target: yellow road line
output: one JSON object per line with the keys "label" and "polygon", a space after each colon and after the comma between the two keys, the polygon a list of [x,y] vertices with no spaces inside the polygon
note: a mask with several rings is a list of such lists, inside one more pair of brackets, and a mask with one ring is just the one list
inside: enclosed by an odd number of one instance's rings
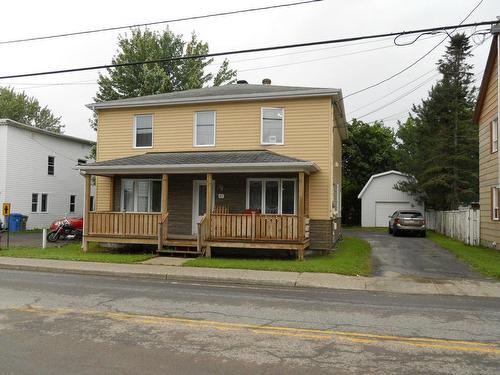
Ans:
{"label": "yellow road line", "polygon": [[193,327],[211,328],[223,331],[247,330],[253,333],[280,336],[307,338],[317,340],[331,340],[342,337],[352,342],[368,344],[378,342],[392,342],[404,344],[411,346],[431,349],[436,348],[449,350],[500,354],[500,345],[495,343],[487,343],[483,342],[419,337],[408,337],[392,335],[385,335],[357,332],[315,329],[297,328],[282,326],[266,326],[242,323],[238,323],[159,316],[90,310],[82,310],[63,308],[45,308],[38,306],[12,307],[13,310],[38,314],[55,315],[62,315],[73,314],[97,316],[122,321],[128,321],[136,323],[151,324],[177,323]]}

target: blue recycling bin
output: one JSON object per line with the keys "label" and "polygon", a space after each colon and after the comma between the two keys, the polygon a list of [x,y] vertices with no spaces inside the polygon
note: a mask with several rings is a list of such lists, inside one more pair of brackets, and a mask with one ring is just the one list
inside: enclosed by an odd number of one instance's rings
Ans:
{"label": "blue recycling bin", "polygon": [[10,217],[9,218],[9,231],[12,232],[17,232],[21,230],[22,228],[23,219],[23,215],[18,213],[11,213]]}

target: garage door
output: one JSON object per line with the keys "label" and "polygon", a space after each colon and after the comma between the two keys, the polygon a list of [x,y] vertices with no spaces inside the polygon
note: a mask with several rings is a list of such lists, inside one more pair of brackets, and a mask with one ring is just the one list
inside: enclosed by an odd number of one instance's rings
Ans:
{"label": "garage door", "polygon": [[388,222],[389,220],[388,216],[392,215],[395,211],[403,209],[410,209],[411,207],[409,202],[375,202],[375,225],[378,227],[384,227],[388,226]]}

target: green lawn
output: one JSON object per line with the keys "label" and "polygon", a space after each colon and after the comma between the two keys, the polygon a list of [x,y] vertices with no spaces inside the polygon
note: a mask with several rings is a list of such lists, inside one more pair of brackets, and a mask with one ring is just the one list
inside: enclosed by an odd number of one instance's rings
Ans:
{"label": "green lawn", "polygon": [[346,275],[369,275],[371,270],[371,249],[369,244],[364,239],[349,237],[345,237],[333,253],[326,255],[308,255],[304,261],[292,260],[262,259],[213,258],[198,258],[187,261],[182,266],[244,269],[283,271],[302,272],[317,272],[334,273]]}
{"label": "green lawn", "polygon": [[500,279],[500,251],[493,249],[480,246],[470,246],[458,241],[432,231],[428,231],[426,237],[442,247],[447,249],[456,255],[460,259],[485,276]]}
{"label": "green lawn", "polygon": [[140,252],[132,252],[120,251],[113,249],[100,248],[94,244],[90,246],[89,251],[85,254],[81,249],[81,243],[73,243],[58,247],[49,247],[45,249],[29,247],[12,247],[8,249],[4,249],[0,250],[0,256],[9,257],[29,258],[52,259],[60,260],[85,261],[115,263],[133,263],[143,261],[152,258],[155,254]]}

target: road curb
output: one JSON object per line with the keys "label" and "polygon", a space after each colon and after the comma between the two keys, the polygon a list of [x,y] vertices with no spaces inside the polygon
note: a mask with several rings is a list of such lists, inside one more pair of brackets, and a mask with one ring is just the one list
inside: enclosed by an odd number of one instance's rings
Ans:
{"label": "road curb", "polygon": [[[443,295],[500,298],[500,283],[448,280],[441,280],[437,282],[419,282],[397,279],[377,277],[365,277],[345,276],[334,274],[324,274],[260,271],[225,269],[192,268],[171,266],[159,266],[146,272],[140,268],[152,266],[135,264],[134,271],[102,269],[85,269],[84,265],[76,268],[45,265],[37,265],[0,263],[0,269],[68,274],[118,277],[163,280],[177,282],[190,282],[220,284],[297,288],[309,288],[333,290],[348,290],[418,295]],[[125,265],[84,262],[92,268],[100,265],[104,267],[117,268]],[[263,277],[245,277],[245,272]],[[238,274],[238,276],[227,276],[228,273]]]}

